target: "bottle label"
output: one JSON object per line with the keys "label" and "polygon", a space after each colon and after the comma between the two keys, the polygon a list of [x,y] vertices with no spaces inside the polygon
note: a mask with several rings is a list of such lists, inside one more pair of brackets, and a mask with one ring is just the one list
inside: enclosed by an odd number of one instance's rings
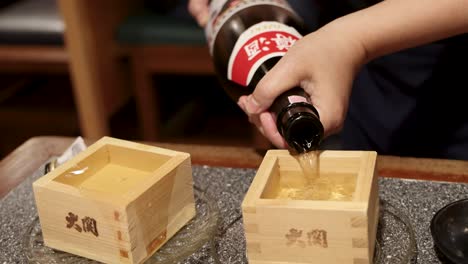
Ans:
{"label": "bottle label", "polygon": [[229,60],[227,76],[229,80],[233,81],[241,85],[246,86],[249,84],[257,69],[267,60],[274,57],[283,56],[286,52],[302,35],[294,28],[278,22],[261,22],[249,28],[241,34],[234,47]]}
{"label": "bottle label", "polygon": [[281,7],[288,10],[293,13],[295,13],[286,0],[212,0],[210,4],[210,17],[208,22],[205,28],[205,33],[211,54],[212,54],[213,50],[214,42],[219,31],[226,21],[238,12],[246,8],[257,5],[273,5]]}
{"label": "bottle label", "polygon": [[295,103],[299,103],[303,102],[305,103],[309,103],[308,99],[306,97],[299,95],[290,95],[292,96],[288,96],[288,102],[291,104]]}

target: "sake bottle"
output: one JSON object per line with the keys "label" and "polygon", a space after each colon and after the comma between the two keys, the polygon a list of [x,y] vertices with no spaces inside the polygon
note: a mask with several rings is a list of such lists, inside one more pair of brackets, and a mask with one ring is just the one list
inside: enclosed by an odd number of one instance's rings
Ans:
{"label": "sake bottle", "polygon": [[[205,33],[216,72],[225,91],[236,103],[240,96],[252,93],[261,78],[276,64],[292,45],[308,31],[302,20],[294,11],[285,0],[213,0],[210,4],[210,17],[205,29]],[[311,103],[309,95],[300,87],[294,87],[276,98],[269,110],[275,115],[277,128],[288,144],[299,153],[304,153],[318,148],[323,138],[324,130],[317,111]]]}

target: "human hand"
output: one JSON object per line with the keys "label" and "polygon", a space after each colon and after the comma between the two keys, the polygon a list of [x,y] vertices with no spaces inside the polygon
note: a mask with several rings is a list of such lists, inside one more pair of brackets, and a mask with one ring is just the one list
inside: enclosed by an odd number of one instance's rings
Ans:
{"label": "human hand", "polygon": [[209,9],[208,0],[190,0],[188,4],[188,9],[190,13],[196,20],[198,24],[202,27],[206,25],[209,18]]}
{"label": "human hand", "polygon": [[325,26],[317,31],[306,36],[296,42],[285,55],[261,80],[252,94],[240,97],[238,104],[248,116],[250,122],[256,125],[261,133],[277,147],[282,148],[287,148],[287,143],[278,131],[273,115],[268,110],[275,98],[284,92],[294,87],[301,87],[310,95],[311,101],[319,113],[325,132],[325,137],[337,132],[341,129],[346,115],[351,88],[355,74],[366,60],[366,52],[364,47],[347,29],[345,25],[337,21]]}

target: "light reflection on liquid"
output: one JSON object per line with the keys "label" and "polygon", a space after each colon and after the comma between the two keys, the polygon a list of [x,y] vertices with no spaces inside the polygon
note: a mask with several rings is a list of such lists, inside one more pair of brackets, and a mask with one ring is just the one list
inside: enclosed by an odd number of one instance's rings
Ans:
{"label": "light reflection on liquid", "polygon": [[342,174],[320,173],[319,151],[311,151],[306,153],[301,154],[296,157],[302,168],[305,185],[302,187],[297,188],[291,187],[282,188],[278,194],[277,198],[283,199],[300,200],[316,200],[339,201],[348,201],[352,200],[356,184],[356,176],[351,174]]}

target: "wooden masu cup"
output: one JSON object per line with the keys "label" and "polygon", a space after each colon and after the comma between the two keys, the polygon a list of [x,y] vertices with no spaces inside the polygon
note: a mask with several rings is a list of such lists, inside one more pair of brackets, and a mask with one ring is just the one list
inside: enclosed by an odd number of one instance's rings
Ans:
{"label": "wooden masu cup", "polygon": [[108,137],[104,137],[73,158],[34,182],[33,188],[45,246],[106,263],[142,263],[153,254],[195,215],[192,172],[190,154]]}
{"label": "wooden masu cup", "polygon": [[297,159],[286,150],[270,150],[266,154],[242,203],[242,209],[247,249],[247,256],[250,264],[284,264],[288,263],[349,264],[365,264],[372,263],[379,215],[378,178],[376,172],[376,152],[370,151],[324,151],[319,154],[319,175],[329,177],[345,177],[354,182],[354,190],[349,201],[321,200],[294,200],[277,197],[286,188],[296,187],[303,183],[302,169]]}

